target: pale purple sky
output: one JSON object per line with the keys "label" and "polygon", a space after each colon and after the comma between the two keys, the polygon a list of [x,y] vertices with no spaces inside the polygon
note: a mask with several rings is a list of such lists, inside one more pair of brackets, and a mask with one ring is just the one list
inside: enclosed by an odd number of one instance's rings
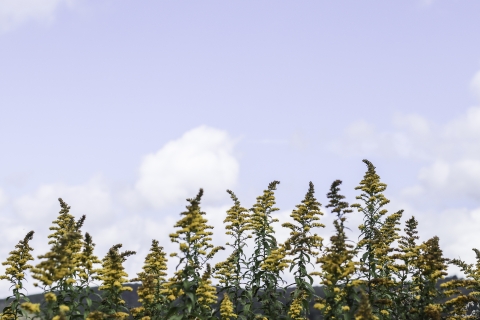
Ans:
{"label": "pale purple sky", "polygon": [[[232,189],[248,209],[271,181],[279,180],[277,200],[281,222],[287,222],[292,209],[304,198],[310,180],[315,184],[317,199],[326,206],[326,194],[335,178],[343,180],[342,190],[351,204],[360,192],[354,190],[365,173],[364,157],[373,162],[387,188],[385,196],[390,199],[389,214],[405,208],[402,223],[414,214],[419,222],[419,232],[422,242],[437,234],[446,257],[475,262],[473,248],[480,248],[480,49],[480,1],[188,1],[0,0],[0,221],[2,225],[1,261],[32,228],[36,233],[32,242],[35,257],[48,251],[48,228],[59,213],[58,196],[71,205],[73,216],[88,215],[84,230],[92,234],[100,258],[116,243],[122,242],[125,249],[139,252],[125,263],[131,279],[139,272],[154,237],[169,253],[177,250],[167,237],[189,198],[195,196],[201,186],[205,189],[203,208],[216,229],[214,240],[218,246],[228,241],[221,228],[226,209],[232,204],[225,189]],[[347,220],[352,240],[357,240],[362,216],[356,212]],[[323,209],[326,228],[317,232],[328,241],[333,232],[331,211]],[[276,227],[280,241],[289,234],[278,223]],[[8,295],[8,282],[1,281],[0,296]],[[172,258],[169,273],[177,263]],[[458,269],[450,268],[449,272],[459,274]]]}

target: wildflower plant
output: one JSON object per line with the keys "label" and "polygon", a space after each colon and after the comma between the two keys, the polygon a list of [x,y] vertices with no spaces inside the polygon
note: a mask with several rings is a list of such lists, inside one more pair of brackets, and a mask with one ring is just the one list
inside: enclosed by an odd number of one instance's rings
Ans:
{"label": "wildflower plant", "polygon": [[303,319],[309,316],[309,302],[314,298],[315,294],[313,287],[313,278],[307,271],[308,264],[313,266],[312,257],[317,256],[322,247],[322,238],[316,234],[311,233],[313,228],[326,227],[322,224],[317,222],[323,214],[320,210],[321,205],[314,196],[314,185],[310,181],[308,191],[305,197],[292,213],[291,216],[296,224],[290,223],[285,223],[281,226],[290,229],[290,237],[286,240],[285,245],[288,255],[293,257],[289,266],[290,273],[295,269],[294,273],[295,283],[295,289],[292,293],[292,301],[290,306],[289,315],[292,319]]}
{"label": "wildflower plant", "polygon": [[260,310],[265,317],[272,319],[279,319],[285,314],[284,306],[279,300],[281,292],[279,285],[284,282],[280,275],[287,266],[286,255],[286,249],[278,245],[274,234],[275,234],[272,224],[279,221],[272,217],[272,213],[280,209],[274,207],[275,203],[274,191],[280,182],[275,180],[269,184],[268,189],[264,191],[262,196],[257,197],[257,201],[251,209],[250,223],[250,227],[252,231],[254,244],[253,253],[248,263],[248,277],[249,283],[246,284],[246,289],[248,294],[253,300],[257,298],[260,303]]}
{"label": "wildflower plant", "polygon": [[83,310],[83,315],[88,315],[93,307],[93,302],[91,298],[93,296],[99,297],[98,294],[93,291],[91,287],[97,274],[97,270],[94,266],[101,263],[97,256],[93,253],[95,245],[90,234],[87,232],[84,237],[83,247],[78,259],[77,288],[79,293],[77,297],[80,306]]}
{"label": "wildflower plant", "polygon": [[[81,290],[76,284],[79,271],[79,262],[83,241],[81,230],[86,216],[82,216],[77,222],[69,212],[71,207],[60,198],[58,198],[61,208],[57,220],[53,221],[54,225],[49,229],[55,232],[48,236],[51,247],[50,251],[43,255],[38,256],[42,261],[31,269],[32,277],[40,282],[40,285],[45,292],[58,293],[57,300],[53,303],[49,305],[52,309],[46,313],[58,314],[60,305],[65,305],[69,307],[70,313],[73,318],[84,318],[81,314],[81,307],[77,298]],[[34,284],[38,286],[38,282]]]}
{"label": "wildflower plant", "polygon": [[393,274],[392,266],[394,262],[388,253],[394,250],[389,245],[398,238],[396,226],[401,218],[402,210],[388,217],[386,222],[381,219],[387,212],[383,207],[390,202],[383,194],[387,186],[385,183],[380,182],[380,178],[371,162],[365,159],[363,161],[367,166],[367,171],[363,179],[355,189],[363,191],[361,195],[355,198],[363,201],[363,204],[353,204],[352,207],[357,208],[358,212],[364,213],[364,223],[359,226],[362,238],[357,245],[358,250],[364,249],[365,251],[360,259],[360,265],[359,272],[366,289],[370,304],[373,310],[373,313],[381,319],[389,319],[391,310],[392,298],[390,291],[395,285]]}
{"label": "wildflower plant", "polygon": [[345,316],[353,316],[353,312],[355,311],[357,294],[355,288],[357,281],[353,279],[357,268],[357,263],[352,260],[359,250],[351,244],[347,243],[347,238],[345,231],[344,223],[346,219],[345,215],[352,212],[347,202],[341,200],[345,197],[339,193],[340,189],[341,180],[335,180],[331,186],[330,191],[327,195],[330,201],[326,208],[332,208],[332,213],[337,213],[337,219],[333,221],[337,233],[329,239],[332,241],[330,246],[326,248],[323,255],[317,259],[321,271],[312,273],[321,277],[323,284],[323,289],[325,294],[325,298],[318,299],[314,307],[321,311],[325,319],[339,319]]}
{"label": "wildflower plant", "polygon": [[[352,212],[340,191],[341,180],[334,181],[327,196],[330,202],[326,207],[338,216],[333,223],[336,230],[328,246],[323,246],[323,238],[312,231],[323,226],[319,221],[322,214],[311,181],[305,199],[291,212],[292,221],[282,224],[291,233],[285,243],[278,243],[275,236],[273,212],[277,211],[274,192],[279,182],[273,181],[249,210],[241,206],[234,192],[227,190],[235,204],[228,211],[224,222],[231,241],[226,245],[233,249],[227,259],[211,268],[213,256],[224,247],[213,247],[212,234],[200,206],[203,189],[189,203],[175,226],[177,232],[170,234],[171,241],[178,244],[180,250],[171,254],[179,259],[174,275],[167,280],[166,255],[158,240],[153,240],[142,270],[133,281],[142,282],[137,290],[140,306],[132,309],[122,298],[122,293],[133,289],[126,285],[127,277],[123,264],[133,251],[120,252],[121,244],[113,246],[101,261],[94,254],[95,245],[90,234],[81,231],[86,216],[77,220],[70,213],[70,207],[60,198],[61,209],[51,228],[53,232],[49,237],[50,251],[39,256],[40,262],[34,267],[30,266],[33,231],[28,233],[2,265],[8,266],[0,279],[10,281],[12,293],[0,315],[0,320],[23,319],[54,320],[81,319],[90,320],[123,319],[149,320],[274,319],[304,320],[310,317],[309,303],[316,298],[314,308],[320,310],[324,319],[364,320],[479,319],[480,289],[480,251],[475,249],[477,265],[469,265],[458,259],[444,259],[437,236],[418,244],[417,228],[418,224],[414,217],[407,219],[403,237],[398,234],[402,210],[387,216],[384,206],[390,202],[383,194],[387,185],[382,183],[371,162],[365,160],[367,172],[357,189],[361,189],[360,204],[351,205],[364,215],[360,238],[356,246],[349,244],[345,231],[346,215]],[[28,269],[43,292],[42,304],[31,302],[24,292],[24,283]],[[459,266],[468,278],[444,283],[439,289],[435,286],[446,275],[447,263]],[[282,275],[287,268],[295,277],[294,289],[289,297],[285,297],[286,288]],[[325,294],[324,298],[317,297],[312,287],[314,276],[320,277]],[[253,242],[253,254],[247,258],[245,247]],[[95,279],[100,281],[99,294],[94,291]],[[212,278],[219,280],[219,290],[212,283]],[[471,291],[466,294],[459,291],[462,286]],[[314,272],[307,273],[307,267],[314,267]]]}
{"label": "wildflower plant", "polygon": [[[173,278],[169,279],[166,285],[165,293],[169,293],[169,297],[171,303],[167,317],[175,315],[175,319],[206,318],[211,317],[214,312],[211,308],[212,300],[207,298],[208,294],[212,289],[216,290],[208,281],[211,274],[210,268],[207,264],[219,250],[223,250],[223,247],[215,247],[210,243],[212,240],[211,236],[213,233],[207,230],[214,227],[207,225],[208,220],[204,218],[205,213],[200,210],[200,201],[203,194],[203,189],[200,190],[196,197],[192,199],[186,199],[190,204],[186,207],[187,211],[180,213],[184,217],[175,224],[178,231],[170,235],[171,242],[179,243],[180,254],[176,272]],[[203,268],[207,269],[202,278],[200,273]],[[179,303],[182,307],[174,306],[175,302]],[[175,253],[170,256],[179,256]]]}
{"label": "wildflower plant", "polygon": [[124,318],[129,316],[129,311],[125,304],[125,302],[122,298],[122,292],[127,291],[132,291],[133,289],[128,286],[124,286],[122,285],[128,281],[128,275],[124,270],[123,264],[128,256],[130,256],[136,253],[135,251],[118,252],[122,245],[123,244],[117,244],[110,248],[108,252],[102,261],[102,268],[98,270],[98,275],[94,277],[102,282],[99,291],[103,291],[101,304],[96,311],[103,314],[108,317]]}
{"label": "wildflower plant", "polygon": [[234,312],[234,308],[233,304],[230,300],[228,293],[224,293],[224,296],[221,304],[220,309],[221,320],[229,320],[238,318],[238,315]]}
{"label": "wildflower plant", "polygon": [[[8,266],[4,275],[0,275],[0,280],[8,280],[11,284],[11,288],[14,290],[12,296],[6,298],[7,303],[12,298],[14,298],[12,302],[2,310],[1,317],[3,319],[16,319],[20,316],[26,316],[26,312],[23,310],[30,311],[29,308],[36,311],[38,306],[31,304],[28,298],[23,292],[24,287],[23,282],[25,279],[25,274],[28,269],[32,267],[28,262],[34,260],[30,252],[34,249],[30,247],[29,243],[33,238],[34,231],[30,231],[15,247],[16,249],[10,252],[10,256],[1,264]],[[22,302],[27,304],[23,304],[23,309],[20,307]]]}
{"label": "wildflower plant", "polygon": [[393,260],[401,262],[393,264],[394,273],[398,280],[395,290],[395,294],[393,298],[394,302],[392,308],[392,316],[401,319],[420,319],[417,305],[418,299],[420,293],[416,291],[411,281],[413,277],[419,274],[418,263],[421,253],[421,246],[415,242],[419,239],[417,230],[418,222],[413,216],[406,221],[404,230],[405,235],[400,238],[398,242],[398,248],[394,250],[398,253],[392,255]]}
{"label": "wildflower plant", "polygon": [[379,320],[379,318],[373,314],[369,299],[367,294],[362,290],[361,292],[361,296],[358,310],[355,315],[355,320]]}
{"label": "wildflower plant", "polygon": [[137,278],[131,279],[132,282],[139,281],[141,282],[141,286],[137,289],[137,292],[141,306],[136,308],[132,308],[131,311],[135,319],[142,319],[145,317],[149,317],[152,319],[156,319],[163,316],[167,307],[168,299],[162,292],[163,286],[166,281],[167,259],[163,247],[159,246],[158,240],[152,240],[151,250],[145,259],[145,263],[143,267],[143,272],[137,273]]}
{"label": "wildflower plant", "polygon": [[240,202],[232,190],[227,190],[235,204],[227,211],[227,216],[224,221],[225,224],[226,234],[233,238],[233,243],[228,242],[226,245],[232,247],[232,252],[225,261],[215,264],[215,274],[214,278],[218,279],[221,286],[221,293],[223,290],[228,297],[223,299],[224,307],[232,305],[232,310],[223,312],[231,317],[239,315],[239,319],[245,319],[242,314],[244,307],[248,313],[251,304],[246,291],[242,290],[244,272],[248,263],[244,251],[247,239],[251,238],[251,235],[246,233],[250,230],[250,220],[249,210],[241,206]]}
{"label": "wildflower plant", "polygon": [[445,306],[441,306],[435,302],[439,298],[445,297],[445,294],[440,290],[436,288],[437,281],[445,276],[449,259],[443,258],[443,253],[439,245],[439,238],[436,236],[422,243],[420,256],[417,262],[417,271],[412,280],[413,291],[416,292],[416,301],[415,306],[418,313],[418,319],[440,319],[441,313],[445,310]]}
{"label": "wildflower plant", "polygon": [[[478,312],[480,301],[479,297],[480,295],[480,251],[476,248],[471,249],[475,252],[477,261],[475,265],[466,263],[460,259],[452,259],[449,263],[459,267],[466,276],[466,279],[459,279],[451,280],[441,285],[442,289],[445,290],[444,294],[449,296],[456,295],[456,297],[452,297],[445,303],[448,310],[449,319],[476,319],[480,318],[479,311]],[[470,291],[468,294],[462,294],[458,288],[463,287]],[[470,312],[471,307],[476,307],[477,311]]]}

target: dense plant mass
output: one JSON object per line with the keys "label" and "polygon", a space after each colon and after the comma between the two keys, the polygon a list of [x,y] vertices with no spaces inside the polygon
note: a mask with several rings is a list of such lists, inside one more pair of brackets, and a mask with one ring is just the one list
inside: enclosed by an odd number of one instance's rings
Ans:
{"label": "dense plant mass", "polygon": [[[358,203],[349,205],[340,193],[341,180],[334,181],[327,195],[329,202],[327,206],[336,217],[334,222],[335,234],[330,236],[330,246],[323,245],[320,203],[315,197],[314,185],[311,181],[305,197],[291,214],[291,221],[280,226],[289,230],[289,238],[280,244],[275,236],[276,220],[272,214],[279,209],[275,207],[275,191],[280,182],[272,181],[251,209],[243,208],[234,192],[227,190],[235,204],[226,212],[225,223],[227,234],[233,239],[222,247],[213,247],[211,228],[200,207],[203,189],[194,198],[186,200],[190,203],[175,226],[176,231],[170,235],[170,240],[178,245],[178,252],[171,253],[169,257],[178,259],[178,264],[171,277],[167,279],[167,255],[159,241],[154,239],[143,268],[136,278],[129,280],[123,264],[133,251],[120,252],[122,244],[113,245],[101,261],[93,253],[95,245],[90,234],[81,231],[86,216],[76,220],[70,213],[70,207],[60,198],[61,211],[50,229],[50,251],[37,257],[41,260],[35,267],[29,263],[34,260],[30,245],[34,232],[29,232],[15,247],[3,265],[8,266],[0,279],[10,282],[12,293],[0,315],[0,319],[140,319],[144,320],[171,319],[242,319],[309,319],[311,314],[310,303],[321,313],[323,319],[353,319],[357,320],[378,319],[480,319],[480,315],[474,309],[479,306],[480,284],[480,251],[475,249],[477,265],[469,265],[460,260],[443,258],[438,236],[417,244],[417,221],[413,216],[406,221],[403,236],[398,233],[403,210],[390,215],[384,207],[390,202],[383,194],[387,186],[380,178],[371,162],[363,160],[367,167],[366,174],[356,189],[362,191],[357,197]],[[345,234],[347,216],[352,213],[355,209],[364,216],[358,243],[354,244]],[[24,286],[25,276],[29,270],[43,292],[43,303],[32,303],[26,295]],[[444,278],[448,264],[459,266],[466,275],[466,279],[448,281],[436,288],[437,281]],[[140,282],[137,290],[139,307],[128,306],[122,298],[122,292],[133,289],[126,282]],[[212,265],[212,258],[227,247],[230,251],[226,260]],[[294,283],[286,284],[282,275],[287,269],[294,275]],[[313,285],[322,285],[324,296],[316,295]],[[247,258],[245,250],[251,244],[254,253]],[[95,280],[100,281],[98,294],[92,289]],[[469,292],[465,295],[458,288],[466,288]],[[218,279],[219,286],[212,285],[213,279]],[[287,294],[288,287],[294,288]]]}

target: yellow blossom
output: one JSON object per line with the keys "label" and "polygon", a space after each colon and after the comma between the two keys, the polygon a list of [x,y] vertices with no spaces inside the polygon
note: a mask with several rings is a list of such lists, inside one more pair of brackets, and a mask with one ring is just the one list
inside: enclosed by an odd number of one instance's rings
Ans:
{"label": "yellow blossom", "polygon": [[21,304],[21,307],[29,312],[37,314],[40,313],[40,305],[39,303],[35,303],[25,302]]}
{"label": "yellow blossom", "polygon": [[237,318],[238,316],[234,313],[233,306],[232,302],[230,301],[229,297],[225,292],[224,294],[224,298],[221,303],[220,308],[221,319],[224,320],[230,320],[230,318]]}
{"label": "yellow blossom", "polygon": [[67,306],[62,304],[62,305],[59,306],[59,309],[61,313],[63,313],[68,311],[71,309]]}
{"label": "yellow blossom", "polygon": [[57,301],[57,298],[55,294],[51,292],[49,292],[45,294],[45,300],[48,302],[52,302]]}

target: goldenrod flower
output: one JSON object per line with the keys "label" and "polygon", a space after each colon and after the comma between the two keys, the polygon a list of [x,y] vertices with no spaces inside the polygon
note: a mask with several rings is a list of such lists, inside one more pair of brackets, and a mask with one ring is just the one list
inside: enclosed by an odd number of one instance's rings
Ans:
{"label": "goldenrod flower", "polygon": [[[149,314],[155,314],[159,304],[164,306],[166,298],[161,292],[162,287],[164,286],[167,267],[167,261],[165,253],[157,240],[152,240],[152,245],[149,254],[146,256],[143,271],[137,274],[137,278],[130,280],[133,281],[141,281],[142,285],[136,290],[139,297],[138,301],[143,305],[141,313],[137,307],[136,316],[146,313]],[[161,283],[160,286],[157,284]]]}
{"label": "goldenrod flower", "polygon": [[122,246],[122,244],[117,244],[111,248],[102,261],[102,269],[98,269],[98,275],[93,278],[103,281],[98,290],[104,291],[104,303],[99,311],[110,313],[113,310],[111,309],[120,305],[124,305],[125,301],[121,297],[122,291],[132,291],[133,289],[127,286],[123,286],[124,283],[128,281],[128,275],[124,270],[123,263],[128,256],[135,254],[135,251],[126,251],[120,254],[119,250]]}
{"label": "goldenrod flower", "polygon": [[124,319],[129,317],[129,314],[124,312],[117,312],[113,315],[115,319]]}
{"label": "goldenrod flower", "polygon": [[39,303],[35,303],[25,302],[21,304],[21,307],[27,311],[33,313],[37,314],[40,313],[40,305]]}
{"label": "goldenrod flower", "polygon": [[345,197],[339,193],[340,189],[341,180],[335,180],[332,184],[330,190],[327,196],[330,200],[326,208],[331,208],[332,213],[336,213],[337,219],[333,222],[337,233],[330,238],[331,246],[324,248],[324,254],[317,258],[317,263],[320,264],[320,271],[310,274],[320,276],[324,285],[324,290],[329,293],[322,302],[323,310],[322,309],[323,316],[327,319],[340,318],[345,311],[345,304],[349,303],[346,298],[352,295],[351,285],[353,276],[356,270],[356,264],[353,260],[356,254],[353,245],[347,243],[347,238],[344,230],[345,214],[353,211],[348,209],[348,202],[342,201]]}
{"label": "goldenrod flower", "polygon": [[48,302],[52,302],[57,301],[57,298],[55,294],[51,292],[49,292],[44,295],[45,296],[45,300]]}
{"label": "goldenrod flower", "polygon": [[327,306],[323,303],[315,303],[314,306],[314,308],[320,310],[322,310]]}
{"label": "goldenrod flower", "polygon": [[235,318],[239,317],[234,313],[233,307],[233,303],[230,300],[229,296],[225,293],[224,296],[224,298],[221,303],[220,308],[221,319],[224,320],[230,320],[230,318]]}
{"label": "goldenrod flower", "polygon": [[22,283],[21,281],[24,277],[24,271],[32,267],[28,262],[33,260],[33,256],[29,253],[34,250],[29,246],[29,241],[33,239],[34,231],[30,231],[15,247],[16,249],[10,252],[10,255],[2,265],[10,266],[5,269],[5,275],[0,275],[0,280],[3,279],[8,280],[14,285],[19,287],[16,289],[22,288]]}
{"label": "goldenrod flower", "polygon": [[[203,194],[203,189],[201,189],[194,199],[186,199],[191,204],[187,206],[187,211],[181,213],[182,218],[174,226],[179,229],[170,236],[172,242],[179,243],[181,254],[182,268],[175,272],[175,276],[165,283],[161,292],[172,301],[179,297],[190,296],[196,296],[196,302],[192,309],[179,311],[183,314],[193,313],[197,312],[207,315],[210,311],[210,305],[218,300],[215,295],[216,291],[215,287],[211,286],[211,274],[210,265],[206,262],[224,247],[215,247],[211,244],[213,232],[206,231],[214,227],[207,225],[207,220],[202,216],[206,214],[200,210],[200,201]],[[199,271],[206,266],[207,270],[201,278]],[[183,287],[186,280],[192,284],[187,288]]]}
{"label": "goldenrod flower", "polygon": [[209,264],[207,264],[207,269],[203,275],[196,291],[196,294],[198,298],[198,304],[206,309],[210,309],[210,305],[211,305],[217,302],[216,289],[215,287],[211,285],[211,279],[210,281],[211,273],[211,269]]}
{"label": "goldenrod flower", "polygon": [[289,309],[288,314],[293,320],[305,320],[306,318],[305,316],[301,316],[304,310],[302,302],[305,297],[303,296],[305,295],[301,295],[294,299]]}
{"label": "goldenrod flower", "polygon": [[82,241],[83,237],[80,231],[85,219],[84,215],[76,222],[73,216],[69,214],[70,207],[59,197],[61,208],[57,220],[53,221],[54,225],[49,229],[55,231],[53,234],[49,235],[51,248],[49,252],[44,255],[37,256],[40,259],[45,259],[34,268],[31,268],[33,278],[39,281],[45,286],[52,286],[55,282],[68,281],[71,283],[75,272],[78,271],[80,254],[82,246]]}
{"label": "goldenrod flower", "polygon": [[283,246],[279,246],[281,247],[275,249],[271,251],[270,255],[265,259],[261,265],[261,268],[265,270],[273,272],[278,274],[288,267],[291,260],[285,259],[287,253],[285,247]]}
{"label": "goldenrod flower", "polygon": [[70,310],[71,309],[67,306],[62,304],[62,305],[59,306],[59,309],[61,313],[64,313]]}
{"label": "goldenrod flower", "polygon": [[362,291],[360,303],[359,307],[356,314],[355,315],[355,320],[378,320],[378,317],[372,314],[372,311],[371,306],[368,299],[368,296]]}

